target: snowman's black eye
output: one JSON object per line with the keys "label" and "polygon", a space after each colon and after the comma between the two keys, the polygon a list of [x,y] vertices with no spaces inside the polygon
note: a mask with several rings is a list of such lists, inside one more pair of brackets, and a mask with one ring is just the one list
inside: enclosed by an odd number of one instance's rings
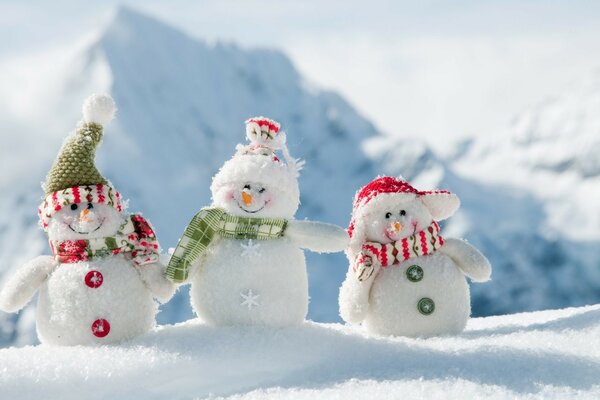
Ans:
{"label": "snowman's black eye", "polygon": [[266,189],[265,188],[261,188],[258,192],[260,193],[264,193]]}
{"label": "snowman's black eye", "polygon": [[400,210],[400,214],[401,216],[405,216],[406,215],[406,211],[404,210]]}
{"label": "snowman's black eye", "polygon": [[246,184],[245,186],[244,184],[244,189],[246,189],[250,190],[251,188],[250,184]]}
{"label": "snowman's black eye", "polygon": [[88,203],[87,208],[89,209],[93,209],[93,204],[92,203]]}
{"label": "snowman's black eye", "polygon": [[78,205],[76,204],[71,204],[70,208],[72,209],[70,210],[76,210],[78,209]]}
{"label": "snowman's black eye", "polygon": [[388,219],[392,216],[392,213],[391,212],[387,212],[385,215],[385,218]]}

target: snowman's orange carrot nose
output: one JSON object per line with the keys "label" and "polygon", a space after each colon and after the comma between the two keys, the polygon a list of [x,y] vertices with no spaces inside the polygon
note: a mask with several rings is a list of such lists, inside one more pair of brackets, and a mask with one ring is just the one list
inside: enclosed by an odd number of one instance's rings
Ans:
{"label": "snowman's orange carrot nose", "polygon": [[252,203],[252,196],[248,193],[246,191],[242,191],[242,197],[243,201],[246,206]]}
{"label": "snowman's orange carrot nose", "polygon": [[401,230],[402,229],[402,225],[398,222],[396,222],[392,224],[393,230],[397,232]]}
{"label": "snowman's orange carrot nose", "polygon": [[84,221],[89,222],[90,220],[89,215],[88,217],[89,211],[88,207],[87,209],[86,207],[85,209],[81,211],[79,219],[81,220],[79,221]]}

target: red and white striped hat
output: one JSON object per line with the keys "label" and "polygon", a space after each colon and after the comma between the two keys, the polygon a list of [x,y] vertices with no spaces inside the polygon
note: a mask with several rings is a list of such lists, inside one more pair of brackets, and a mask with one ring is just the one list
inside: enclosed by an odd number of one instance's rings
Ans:
{"label": "red and white striped hat", "polygon": [[373,180],[358,191],[354,199],[352,217],[348,230],[350,237],[353,237],[356,223],[364,212],[365,206],[378,196],[389,194],[410,196],[423,202],[431,214],[434,220],[439,221],[447,218],[453,214],[460,205],[460,201],[457,196],[446,190],[425,191],[421,191],[415,188],[402,178],[398,178],[387,176],[382,176]]}
{"label": "red and white striped hat", "polygon": [[280,129],[280,125],[278,122],[262,116],[258,117],[255,117],[245,120],[247,137],[250,141],[254,142],[260,139],[266,140],[269,139],[273,140],[278,134]]}

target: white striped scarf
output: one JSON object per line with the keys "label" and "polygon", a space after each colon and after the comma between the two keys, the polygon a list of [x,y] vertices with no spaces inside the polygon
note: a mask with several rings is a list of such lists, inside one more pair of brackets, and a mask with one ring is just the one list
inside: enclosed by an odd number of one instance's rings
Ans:
{"label": "white striped scarf", "polygon": [[355,261],[354,270],[356,271],[359,264],[364,263],[366,258],[377,259],[382,267],[399,264],[411,258],[431,254],[439,249],[444,243],[444,239],[439,235],[440,227],[435,221],[425,229],[410,236],[389,244],[382,244],[374,242],[367,242],[363,244],[361,252],[356,256]]}

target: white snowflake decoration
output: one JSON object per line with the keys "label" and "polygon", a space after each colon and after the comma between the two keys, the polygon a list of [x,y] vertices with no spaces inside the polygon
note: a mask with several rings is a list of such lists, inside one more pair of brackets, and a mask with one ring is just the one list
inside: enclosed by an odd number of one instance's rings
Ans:
{"label": "white snowflake decoration", "polygon": [[246,306],[250,311],[254,307],[260,306],[257,300],[260,296],[261,295],[255,294],[253,293],[252,289],[249,289],[246,294],[240,292],[240,296],[245,300],[239,304],[242,306]]}
{"label": "white snowflake decoration", "polygon": [[241,244],[243,250],[241,254],[244,257],[253,257],[258,255],[259,254],[260,244],[256,243],[254,243],[252,239],[249,239],[247,244]]}
{"label": "white snowflake decoration", "polygon": [[102,278],[98,273],[94,271],[93,274],[92,278],[90,280],[94,285],[98,285],[102,283]]}

